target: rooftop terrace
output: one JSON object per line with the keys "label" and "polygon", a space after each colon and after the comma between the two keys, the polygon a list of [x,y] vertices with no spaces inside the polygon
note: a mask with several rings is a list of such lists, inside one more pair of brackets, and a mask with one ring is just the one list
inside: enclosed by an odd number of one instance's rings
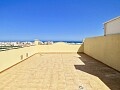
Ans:
{"label": "rooftop terrace", "polygon": [[38,53],[16,65],[1,73],[0,74],[0,90],[110,90],[108,89],[115,90],[120,90],[120,73],[100,62],[92,58],[87,55],[82,53],[81,54],[63,53],[55,54],[48,54]]}
{"label": "rooftop terrace", "polygon": [[117,34],[113,35],[109,35],[90,38],[86,38],[82,44],[78,45],[67,44],[62,42],[57,43],[50,45],[40,45],[36,42],[35,46],[26,47],[22,48],[5,51],[0,52],[0,90],[120,90],[120,34]]}

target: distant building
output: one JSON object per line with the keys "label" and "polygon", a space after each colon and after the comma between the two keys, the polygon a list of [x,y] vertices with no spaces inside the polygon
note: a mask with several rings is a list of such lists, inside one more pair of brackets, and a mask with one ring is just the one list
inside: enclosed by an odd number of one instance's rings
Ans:
{"label": "distant building", "polygon": [[34,44],[37,45],[42,45],[43,43],[44,42],[37,40],[39,39],[35,39]]}
{"label": "distant building", "polygon": [[104,23],[104,35],[115,34],[116,34],[120,33],[120,16],[118,17],[117,17],[108,21]]}
{"label": "distant building", "polygon": [[43,45],[52,45],[53,43],[53,41],[48,41],[43,43],[45,44]]}
{"label": "distant building", "polygon": [[48,41],[48,45],[52,45],[54,43],[52,41]]}

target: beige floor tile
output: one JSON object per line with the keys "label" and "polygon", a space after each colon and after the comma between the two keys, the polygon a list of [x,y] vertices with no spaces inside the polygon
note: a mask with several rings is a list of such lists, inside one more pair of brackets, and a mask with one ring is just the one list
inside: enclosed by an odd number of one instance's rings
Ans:
{"label": "beige floor tile", "polygon": [[110,90],[108,89],[116,90],[120,90],[120,73],[110,68],[103,64],[88,56],[84,54],[41,54],[42,55],[37,54],[35,55],[21,63],[9,69],[4,72],[0,73],[0,90]]}

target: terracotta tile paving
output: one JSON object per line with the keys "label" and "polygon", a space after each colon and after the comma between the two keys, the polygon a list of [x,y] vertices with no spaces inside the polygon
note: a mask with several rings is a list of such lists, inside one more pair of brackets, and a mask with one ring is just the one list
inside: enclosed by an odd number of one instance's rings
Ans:
{"label": "terracotta tile paving", "polygon": [[120,73],[95,60],[92,58],[84,54],[41,54],[37,54],[9,69],[4,72],[0,73],[0,90],[111,90],[120,90]]}

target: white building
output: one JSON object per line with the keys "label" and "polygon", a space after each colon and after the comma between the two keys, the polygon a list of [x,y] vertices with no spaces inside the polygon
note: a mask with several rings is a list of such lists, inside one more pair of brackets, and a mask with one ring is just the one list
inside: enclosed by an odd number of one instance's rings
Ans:
{"label": "white building", "polygon": [[104,23],[104,35],[116,34],[120,33],[120,16],[115,18],[114,18]]}

